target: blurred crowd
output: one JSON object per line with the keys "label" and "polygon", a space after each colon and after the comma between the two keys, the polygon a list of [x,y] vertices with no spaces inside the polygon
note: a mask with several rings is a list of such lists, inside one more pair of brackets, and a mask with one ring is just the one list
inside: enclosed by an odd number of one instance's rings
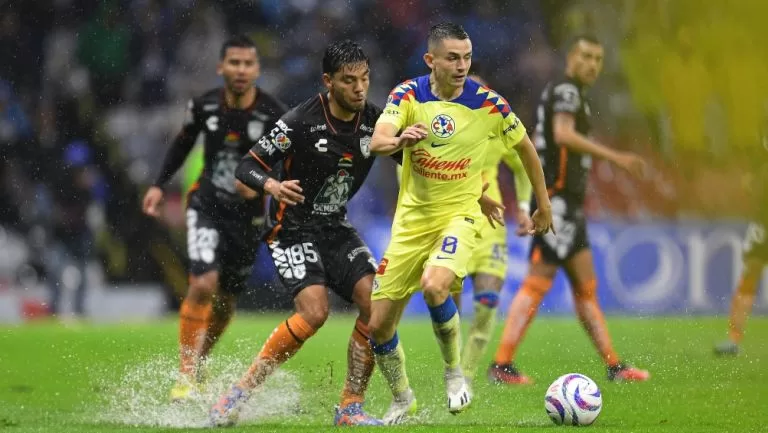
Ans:
{"label": "blurred crowd", "polygon": [[[446,19],[462,23],[474,40],[474,55],[492,86],[505,96],[531,130],[534,126],[536,101],[547,80],[561,72],[564,42],[576,32],[593,31],[606,43],[606,73],[592,93],[597,105],[597,135],[603,142],[644,153],[653,161],[646,181],[634,182],[607,164],[596,163],[588,208],[593,218],[672,218],[689,213],[707,214],[709,208],[722,209],[717,193],[734,200],[733,190],[712,187],[730,176],[739,163],[700,155],[720,155],[755,144],[754,125],[765,119],[765,57],[750,55],[750,48],[758,42],[749,28],[740,32],[739,19],[717,21],[717,11],[698,6],[698,2],[679,0],[680,10],[673,11],[661,1],[533,0],[209,0],[38,0],[0,3],[0,107],[0,226],[18,232],[30,244],[30,264],[42,274],[57,273],[43,252],[55,251],[79,264],[94,254],[102,254],[106,273],[113,279],[148,280],[171,279],[170,263],[178,262],[183,226],[181,193],[195,172],[183,174],[168,202],[168,229],[141,216],[137,197],[156,174],[166,148],[181,124],[185,100],[220,84],[215,72],[220,44],[232,33],[247,33],[258,43],[263,73],[257,84],[291,105],[320,90],[320,58],[328,41],[347,37],[361,42],[372,60],[371,100],[382,105],[390,88],[403,79],[426,72],[421,57],[426,48],[424,36],[431,25]],[[389,216],[396,198],[392,167],[383,162],[371,176],[352,211]],[[709,29],[713,25],[734,38],[722,40]],[[682,25],[675,16],[660,20],[667,13],[691,18]],[[504,185],[512,185],[509,173],[502,173]],[[732,73],[743,69],[751,72],[743,76]]]}

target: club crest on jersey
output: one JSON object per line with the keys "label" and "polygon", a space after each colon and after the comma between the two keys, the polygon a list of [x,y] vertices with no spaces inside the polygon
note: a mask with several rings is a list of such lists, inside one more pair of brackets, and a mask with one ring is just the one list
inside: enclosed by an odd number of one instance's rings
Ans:
{"label": "club crest on jersey", "polygon": [[455,131],[455,123],[453,119],[449,116],[444,114],[438,114],[433,120],[431,124],[431,129],[434,135],[440,138],[445,138],[449,137],[453,135]]}
{"label": "club crest on jersey", "polygon": [[373,137],[367,135],[360,138],[360,148],[361,152],[365,158],[369,158],[370,156],[370,145],[372,138]]}
{"label": "club crest on jersey", "polygon": [[249,121],[247,130],[250,140],[255,141],[259,139],[262,135],[264,130],[264,122],[257,120]]}

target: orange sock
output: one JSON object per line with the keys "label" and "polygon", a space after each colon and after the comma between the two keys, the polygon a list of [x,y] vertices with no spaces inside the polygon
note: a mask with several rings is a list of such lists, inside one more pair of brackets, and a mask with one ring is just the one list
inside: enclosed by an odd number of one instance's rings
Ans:
{"label": "orange sock", "polygon": [[732,299],[729,320],[729,336],[730,340],[737,344],[741,342],[746,321],[751,311],[758,286],[758,280],[760,273],[756,275],[750,274],[745,274],[740,282]]}
{"label": "orange sock", "polygon": [[305,341],[315,334],[316,330],[307,323],[299,314],[295,314],[275,328],[263,346],[260,352],[240,382],[240,386],[250,389],[257,387],[279,366],[293,356],[301,347]]}
{"label": "orange sock", "polygon": [[364,400],[364,394],[368,385],[374,368],[375,362],[374,356],[369,341],[369,333],[367,324],[358,319],[353,330],[349,340],[348,351],[348,367],[345,385],[341,395],[341,409],[353,403],[362,403]]}
{"label": "orange sock", "polygon": [[182,304],[180,310],[179,340],[180,342],[180,369],[181,373],[190,375],[194,374],[203,340],[208,326],[212,310],[212,302],[201,304],[185,299]]}
{"label": "orange sock", "polygon": [[524,280],[521,288],[515,296],[509,308],[500,342],[494,360],[495,364],[508,364],[513,361],[517,348],[530,324],[535,316],[542,300],[551,287],[553,281],[546,278],[533,276],[529,276]]}
{"label": "orange sock", "polygon": [[588,333],[593,343],[600,353],[603,360],[609,367],[617,365],[620,362],[618,356],[614,350],[603,314],[597,302],[596,292],[597,282],[592,280],[580,287],[574,287],[574,294],[576,310],[580,321]]}

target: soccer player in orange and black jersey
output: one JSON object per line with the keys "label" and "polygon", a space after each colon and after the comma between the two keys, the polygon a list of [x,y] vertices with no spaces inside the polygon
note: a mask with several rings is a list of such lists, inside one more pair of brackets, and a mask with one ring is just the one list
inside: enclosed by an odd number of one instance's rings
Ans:
{"label": "soccer player in orange and black jersey", "polygon": [[[277,270],[284,286],[294,299],[296,312],[276,327],[243,377],[226,392],[210,412],[211,424],[215,426],[234,424],[244,401],[273,371],[299,351],[303,344],[323,326],[329,314],[328,288],[344,299],[357,305],[359,312],[348,345],[348,374],[334,421],[335,425],[379,425],[380,421],[367,415],[363,410],[364,394],[372,373],[375,362],[368,339],[368,321],[370,317],[370,299],[376,264],[370,251],[346,218],[346,205],[362,185],[372,167],[375,158],[369,147],[372,131],[382,110],[366,101],[369,84],[369,61],[361,47],[350,40],[329,44],[323,59],[323,80],[327,90],[307,100],[284,115],[244,158],[237,169],[238,187],[246,198],[263,192],[273,197],[270,215],[270,230],[266,237]],[[275,175],[273,167],[281,163],[283,167],[282,178]]]}
{"label": "soccer player in orange and black jersey", "polygon": [[[597,287],[583,207],[588,176],[592,157],[607,159],[636,176],[642,176],[645,162],[634,154],[617,152],[595,142],[589,138],[591,113],[585,90],[597,79],[602,68],[604,48],[593,36],[580,36],[573,41],[568,54],[565,77],[546,85],[537,113],[538,121],[535,133],[535,142],[545,171],[557,236],[535,235],[532,241],[529,272],[511,304],[498,350],[489,371],[489,379],[494,383],[529,384],[531,379],[519,372],[514,365],[515,352],[559,269],[564,268],[572,287],[577,314],[607,366],[609,380],[642,381],[649,379],[649,372],[634,368],[622,362],[613,348],[602,312],[597,302],[596,291]],[[535,198],[530,208],[536,209]]]}
{"label": "soccer player in orange and black jersey", "polygon": [[282,103],[253,84],[259,74],[259,65],[255,44],[245,36],[237,36],[226,41],[221,48],[218,74],[224,78],[225,87],[212,90],[189,102],[184,126],[169,149],[159,175],[144,197],[143,211],[150,216],[159,218],[164,186],[182,165],[193,147],[200,132],[204,134],[204,169],[198,181],[188,194],[187,221],[187,242],[189,261],[189,289],[180,309],[180,379],[170,393],[174,401],[186,399],[195,394],[202,378],[201,363],[226,328],[234,312],[235,296],[243,290],[252,265],[264,219],[265,207],[263,200],[247,201],[240,197],[235,188],[235,170],[241,158],[263,135],[263,131],[285,113],[286,109]]}

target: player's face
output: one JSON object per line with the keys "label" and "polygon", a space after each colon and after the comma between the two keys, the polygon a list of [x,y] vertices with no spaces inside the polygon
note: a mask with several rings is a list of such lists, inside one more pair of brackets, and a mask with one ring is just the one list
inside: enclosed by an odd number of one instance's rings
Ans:
{"label": "player's face", "polygon": [[225,57],[219,64],[217,72],[224,78],[226,88],[230,91],[236,94],[242,94],[252,87],[254,81],[258,78],[260,71],[256,50],[252,48],[231,47],[227,49]]}
{"label": "player's face", "polygon": [[604,51],[602,46],[598,44],[594,44],[587,41],[579,41],[572,51],[569,57],[575,77],[582,83],[587,85],[591,85],[596,81],[600,74],[603,67],[603,61]]}
{"label": "player's face", "polygon": [[323,76],[324,83],[329,91],[331,97],[340,107],[349,112],[359,112],[363,110],[365,106],[369,85],[369,79],[370,71],[368,65],[364,62],[343,65],[340,70],[330,75],[325,73]]}
{"label": "player's face", "polygon": [[472,51],[472,42],[468,39],[461,40],[455,39],[444,39],[439,43],[434,45],[429,52],[425,54],[424,59],[427,64],[433,72],[436,81],[439,86],[448,86],[458,88],[463,86],[468,74],[471,65]]}

